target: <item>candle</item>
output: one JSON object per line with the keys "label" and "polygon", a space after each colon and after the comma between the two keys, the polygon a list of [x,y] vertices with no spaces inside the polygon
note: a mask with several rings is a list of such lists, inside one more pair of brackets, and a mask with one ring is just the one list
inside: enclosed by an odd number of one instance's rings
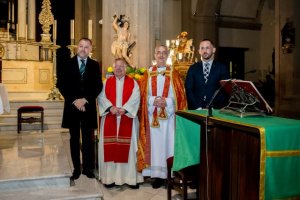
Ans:
{"label": "candle", "polygon": [[157,61],[156,60],[152,60],[152,64],[154,67],[157,63]]}
{"label": "candle", "polygon": [[166,40],[166,46],[169,47],[170,45],[170,40]]}
{"label": "candle", "polygon": [[9,33],[10,25],[11,24],[7,23],[7,38],[9,42],[10,38],[10,34]]}
{"label": "candle", "polygon": [[170,56],[173,56],[174,54],[174,49],[170,50]]}
{"label": "candle", "polygon": [[181,60],[182,58],[182,53],[178,53],[178,59]]}
{"label": "candle", "polygon": [[172,58],[170,57],[168,57],[166,63],[168,65],[172,65]]}
{"label": "candle", "polygon": [[88,20],[88,37],[91,41],[92,39],[92,20]]}
{"label": "candle", "polygon": [[18,24],[16,24],[16,40],[18,41],[19,36],[18,31]]}
{"label": "candle", "polygon": [[56,40],[57,36],[57,20],[54,20],[53,29],[53,40]]}
{"label": "candle", "polygon": [[232,77],[232,61],[230,61],[230,77]]}
{"label": "candle", "polygon": [[71,22],[70,26],[71,24],[70,31],[70,39],[73,40],[74,40],[74,21],[72,18]]}
{"label": "candle", "polygon": [[28,35],[27,37],[28,32],[28,28],[26,23],[25,28],[25,41],[27,41],[27,40]]}

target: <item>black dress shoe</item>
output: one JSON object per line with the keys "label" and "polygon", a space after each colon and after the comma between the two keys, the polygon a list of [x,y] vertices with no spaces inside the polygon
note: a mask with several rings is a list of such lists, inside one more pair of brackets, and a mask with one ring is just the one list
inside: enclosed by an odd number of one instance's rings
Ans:
{"label": "black dress shoe", "polygon": [[135,184],[137,185],[129,185],[128,184],[129,188],[134,189],[139,189],[139,184]]}
{"label": "black dress shoe", "polygon": [[87,176],[89,178],[95,178],[95,176],[93,170],[83,170],[82,173],[83,174]]}
{"label": "black dress shoe", "polygon": [[115,183],[111,183],[113,184],[102,184],[107,188],[112,188],[116,186]]}
{"label": "black dress shoe", "polygon": [[71,175],[70,179],[75,180],[79,178],[81,173],[81,171],[80,170],[76,170],[76,168],[73,172],[72,177]]}
{"label": "black dress shoe", "polygon": [[155,189],[157,189],[164,185],[165,181],[164,179],[159,178],[155,178],[155,179],[152,184],[152,188]]}

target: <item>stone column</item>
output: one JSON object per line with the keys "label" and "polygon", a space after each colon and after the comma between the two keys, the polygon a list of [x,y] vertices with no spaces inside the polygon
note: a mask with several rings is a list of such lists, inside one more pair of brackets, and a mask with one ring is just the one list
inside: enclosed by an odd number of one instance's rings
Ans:
{"label": "stone column", "polygon": [[35,0],[28,0],[28,34],[27,32],[28,36],[28,40],[31,41],[35,41],[36,29],[35,24],[36,26],[36,4]]}
{"label": "stone column", "polygon": [[135,0],[125,0],[121,1],[117,0],[103,0],[103,21],[102,28],[103,32],[102,37],[102,45],[103,71],[105,71],[107,66],[111,66],[114,60],[113,56],[111,52],[111,45],[115,38],[115,33],[112,27],[112,18],[115,13],[119,16],[120,14],[124,14],[128,16],[130,21],[130,26],[129,30],[131,34],[130,42],[137,42],[132,51],[132,61],[135,67],[146,67],[150,65],[154,49],[155,41],[155,35],[159,35],[159,31],[155,31],[156,29],[153,18],[154,11],[153,11],[156,0],[145,1]]}
{"label": "stone column", "polygon": [[[195,12],[193,14],[191,10],[191,9],[187,7],[182,8],[187,10],[183,11],[183,15],[187,15],[190,16],[189,29],[187,26],[186,28],[192,31],[191,32],[190,38],[194,38],[194,43],[193,41],[196,50],[196,54],[194,55],[198,56],[197,52],[199,47],[199,43],[202,39],[206,38],[211,40],[216,44],[214,45],[218,45],[218,33],[217,20],[215,16],[215,9],[217,4],[217,0],[198,0]],[[193,1],[189,3],[193,3]],[[183,20],[187,20],[186,18]],[[184,21],[183,24],[185,23]]]}
{"label": "stone column", "polygon": [[19,35],[18,39],[21,40],[25,40],[26,38],[26,8],[27,0],[18,0],[18,31],[17,29],[18,33],[18,37]]}

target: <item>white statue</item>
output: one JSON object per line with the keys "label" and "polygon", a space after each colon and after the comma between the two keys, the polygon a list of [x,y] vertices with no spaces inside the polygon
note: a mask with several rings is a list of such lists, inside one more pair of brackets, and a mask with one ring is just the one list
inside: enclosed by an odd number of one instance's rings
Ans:
{"label": "white statue", "polygon": [[129,22],[129,18],[125,15],[121,15],[118,19],[117,15],[113,15],[113,21],[112,25],[117,35],[117,39],[112,43],[111,47],[111,51],[115,58],[122,58],[126,61],[129,66],[134,67],[132,62],[130,58],[131,56],[131,50],[135,44],[135,42],[131,43],[130,42]]}

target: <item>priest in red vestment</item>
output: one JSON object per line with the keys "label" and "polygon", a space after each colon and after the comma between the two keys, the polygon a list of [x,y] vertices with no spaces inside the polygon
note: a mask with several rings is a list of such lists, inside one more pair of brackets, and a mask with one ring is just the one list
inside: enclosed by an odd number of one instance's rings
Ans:
{"label": "priest in red vestment", "polygon": [[140,92],[139,87],[136,81],[126,75],[126,62],[122,59],[116,59],[114,66],[114,75],[106,80],[103,89],[98,98],[99,112],[101,117],[100,130],[99,150],[98,154],[99,158],[99,176],[103,184],[107,187],[112,187],[115,185],[119,185],[128,184],[131,188],[136,189],[139,187],[138,183],[143,182],[142,174],[137,172],[136,165],[137,140],[139,124],[137,114],[140,102]]}

